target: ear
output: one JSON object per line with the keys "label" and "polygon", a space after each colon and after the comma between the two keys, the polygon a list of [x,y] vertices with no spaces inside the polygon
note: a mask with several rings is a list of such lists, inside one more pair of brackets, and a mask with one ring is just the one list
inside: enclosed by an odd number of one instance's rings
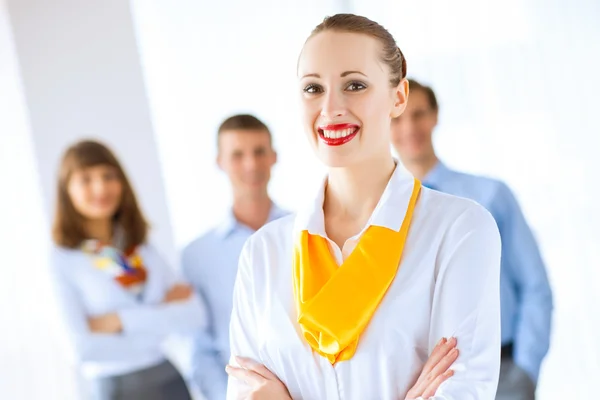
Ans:
{"label": "ear", "polygon": [[276,151],[274,149],[273,151],[273,160],[272,165],[276,164],[278,160],[278,155]]}
{"label": "ear", "polygon": [[220,152],[218,151],[215,161],[218,167],[221,171],[223,171],[222,160],[222,158]]}
{"label": "ear", "polygon": [[396,118],[400,116],[404,111],[406,107],[409,95],[409,83],[407,79],[402,79],[396,88],[394,88],[394,101],[391,113],[390,114],[391,118]]}

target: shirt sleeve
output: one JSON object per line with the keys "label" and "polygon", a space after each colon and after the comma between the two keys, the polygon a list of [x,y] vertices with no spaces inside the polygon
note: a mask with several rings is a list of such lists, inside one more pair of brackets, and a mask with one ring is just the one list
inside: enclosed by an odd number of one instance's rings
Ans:
{"label": "shirt sleeve", "polygon": [[[153,304],[141,304],[122,310],[118,311],[123,328],[123,332],[127,334],[150,334],[164,336],[174,333],[182,334],[193,333],[197,330],[207,328],[207,315],[204,303],[195,293],[190,299],[178,302]],[[173,285],[178,282],[183,282],[167,264],[159,254],[152,249],[152,257],[156,264],[152,272],[160,275],[160,279],[163,283],[165,292]]]}
{"label": "shirt sleeve", "polygon": [[[240,256],[238,272],[234,288],[233,301],[233,307],[230,324],[230,340],[231,356],[230,365],[237,365],[234,358],[236,356],[241,356],[251,358],[257,361],[260,361],[258,350],[258,341],[257,314],[255,310],[256,298],[253,272],[252,267],[252,256],[253,238],[251,237],[245,244]],[[250,388],[244,383],[230,376],[228,380],[227,396],[227,400],[240,400],[246,398]]]}
{"label": "shirt sleeve", "polygon": [[82,298],[76,286],[70,279],[71,275],[67,274],[64,269],[63,261],[59,255],[55,254],[52,261],[51,278],[60,317],[63,323],[73,356],[77,362],[113,362],[126,361],[138,358],[142,355],[147,354],[147,349],[156,345],[157,337],[150,335],[132,338],[124,335],[104,334],[93,333],[89,329],[87,320],[88,316],[82,304]]}
{"label": "shirt sleeve", "polygon": [[501,244],[497,226],[491,215],[479,205],[472,205],[459,216],[447,233],[438,255],[438,274],[435,286],[430,328],[429,347],[430,353],[442,337],[457,337],[459,357],[452,367],[456,373],[441,386],[431,400],[494,400],[497,388],[500,366],[500,294],[499,289]]}
{"label": "shirt sleeve", "polygon": [[502,240],[502,266],[508,273],[517,290],[519,300],[517,312],[516,327],[514,335],[514,357],[515,363],[525,370],[533,381],[537,382],[542,361],[549,350],[553,304],[552,294],[545,267],[537,243],[513,194],[507,186],[502,185],[497,197],[501,203],[499,208],[501,213],[498,223]]}
{"label": "shirt sleeve", "polygon": [[226,397],[227,385],[227,376],[224,365],[216,345],[216,339],[214,335],[214,320],[212,316],[210,304],[205,297],[203,285],[206,282],[202,279],[198,279],[198,271],[201,266],[198,263],[195,253],[192,248],[188,248],[183,251],[182,258],[182,272],[184,277],[188,282],[192,282],[199,298],[204,299],[204,304],[207,304],[207,326],[202,329],[198,329],[194,336],[192,362],[192,379],[194,383],[202,393],[206,400],[222,400]]}
{"label": "shirt sleeve", "polygon": [[192,375],[194,382],[207,400],[221,400],[226,397],[227,387],[227,375],[225,371],[225,366],[221,360],[214,344],[214,339],[210,332],[204,330],[197,333],[194,339],[194,346],[192,366],[193,370]]}

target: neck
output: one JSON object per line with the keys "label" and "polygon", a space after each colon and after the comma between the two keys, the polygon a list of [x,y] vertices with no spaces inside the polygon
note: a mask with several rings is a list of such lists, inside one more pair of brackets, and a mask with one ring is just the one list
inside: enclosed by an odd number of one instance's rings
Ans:
{"label": "neck", "polygon": [[426,157],[419,159],[407,160],[403,159],[402,161],[407,170],[416,178],[422,181],[432,169],[436,166],[439,161],[436,155],[433,153]]}
{"label": "neck", "polygon": [[85,230],[90,238],[99,240],[104,243],[112,243],[113,235],[113,225],[110,219],[104,220],[89,220],[84,223]]}
{"label": "neck", "polygon": [[233,213],[237,221],[247,226],[256,231],[265,224],[268,220],[272,205],[272,202],[267,193],[262,194],[264,195],[253,197],[236,196],[234,199],[233,208]]}
{"label": "neck", "polygon": [[345,168],[331,168],[328,177],[323,208],[326,220],[334,220],[341,219],[355,221],[358,226],[363,226],[373,212],[383,193],[395,168],[395,164],[391,155],[371,160],[367,163],[363,163]]}

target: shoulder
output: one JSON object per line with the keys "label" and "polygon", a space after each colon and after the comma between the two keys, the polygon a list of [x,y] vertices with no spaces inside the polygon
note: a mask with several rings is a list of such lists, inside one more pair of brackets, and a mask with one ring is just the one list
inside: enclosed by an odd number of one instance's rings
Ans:
{"label": "shoulder", "polygon": [[495,220],[487,209],[472,200],[428,189],[423,191],[421,209],[415,215],[415,222],[419,222],[415,229],[415,237],[422,238],[421,242],[430,243],[427,248],[435,260],[436,279],[442,279],[447,273],[458,274],[468,280],[478,280],[499,272],[500,265],[501,243],[499,231]]}
{"label": "shoulder", "polygon": [[462,202],[461,207],[462,210],[452,225],[452,229],[460,233],[469,234],[475,232],[489,238],[490,241],[499,243],[500,239],[497,224],[491,213],[485,208],[476,202],[466,199],[458,199]]}
{"label": "shoulder", "polygon": [[491,177],[484,175],[473,174],[451,170],[449,173],[453,180],[457,180],[467,185],[481,189],[487,189],[492,192],[499,190],[506,186],[501,180]]}
{"label": "shoulder", "polygon": [[278,205],[274,203],[273,208],[274,206],[273,216],[274,216],[273,220],[276,220],[289,215],[293,213],[287,209],[283,208]]}
{"label": "shoulder", "polygon": [[89,262],[88,258],[84,252],[80,250],[53,245],[49,250],[50,254],[49,271],[50,275],[55,279],[64,280],[72,280],[72,277],[78,274],[82,266]]}
{"label": "shoulder", "polygon": [[503,214],[514,207],[518,207],[516,199],[510,187],[502,180],[485,176],[474,175],[462,173],[458,173],[464,181],[466,187],[470,187],[475,189],[482,194],[482,204],[485,205],[496,218],[501,218]]}
{"label": "shoulder", "polygon": [[478,203],[470,199],[452,195],[437,191],[424,188],[421,200],[420,211],[438,227],[439,227],[446,238],[454,238],[458,240],[471,232],[477,232],[487,238],[493,243],[499,240],[498,228],[495,219],[488,210]]}
{"label": "shoulder", "polygon": [[471,174],[452,170],[448,170],[446,178],[449,182],[449,186],[441,185],[444,190],[456,195],[473,199],[488,209],[494,217],[499,218],[501,217],[505,209],[515,202],[513,194],[507,185],[501,180],[487,176]]}
{"label": "shoulder", "polygon": [[249,237],[243,246],[240,258],[240,268],[246,268],[245,273],[249,273],[255,275],[259,273],[264,274],[268,274],[278,268],[288,254],[291,262],[291,251],[293,244],[293,239],[294,225],[296,214],[289,214],[266,224]]}
{"label": "shoulder", "polygon": [[61,246],[53,245],[50,249],[50,264],[53,269],[60,269],[65,268],[72,264],[80,261],[85,258],[85,254],[81,250],[63,247]]}
{"label": "shoulder", "polygon": [[484,175],[479,175],[453,171],[457,179],[459,179],[470,186],[485,190],[495,197],[498,197],[498,195],[513,195],[510,189],[506,183],[500,179]]}
{"label": "shoulder", "polygon": [[224,249],[224,243],[218,231],[218,227],[213,227],[184,246],[180,253],[180,266],[183,273],[188,279],[190,279],[203,269],[206,264],[212,264],[210,261],[215,254],[215,249]]}
{"label": "shoulder", "polygon": [[296,213],[287,212],[287,213],[279,218],[269,222],[256,231],[253,235],[267,237],[287,231],[293,227],[296,217]]}
{"label": "shoulder", "polygon": [[199,236],[194,239],[190,242],[182,249],[182,253],[184,257],[187,255],[200,253],[205,249],[210,249],[218,240],[218,227],[213,227],[207,231],[206,231]]}
{"label": "shoulder", "polygon": [[437,255],[440,266],[447,265],[454,265],[461,269],[477,269],[480,274],[500,266],[501,241],[499,230],[496,221],[490,212],[475,201],[434,191],[431,195],[437,224],[440,228],[439,235],[440,240]]}
{"label": "shoulder", "polygon": [[266,224],[250,236],[250,237],[246,242],[242,252],[265,250],[269,249],[274,250],[285,248],[292,241],[294,224],[296,216],[295,212],[272,221]]}
{"label": "shoulder", "polygon": [[481,204],[470,198],[464,197],[459,195],[451,194],[423,187],[421,193],[417,206],[422,209],[429,215],[434,215],[436,220],[451,221],[460,215],[466,212],[479,212],[489,214]]}

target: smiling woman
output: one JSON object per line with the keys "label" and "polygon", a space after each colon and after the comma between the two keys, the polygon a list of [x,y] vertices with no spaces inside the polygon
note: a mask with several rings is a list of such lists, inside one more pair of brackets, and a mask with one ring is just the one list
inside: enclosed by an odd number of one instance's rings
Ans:
{"label": "smiling woman", "polygon": [[418,180],[407,174],[390,154],[390,121],[403,113],[409,96],[405,60],[393,37],[382,26],[364,17],[341,13],[325,19],[307,39],[298,62],[299,92],[302,98],[304,129],[310,144],[329,172],[310,202],[299,213],[270,223],[248,240],[242,253],[235,289],[230,333],[232,354],[228,398],[354,399],[432,399],[493,400],[496,390],[500,361],[499,271],[500,267],[500,240],[493,217],[476,203],[423,188]]}
{"label": "smiling woman", "polygon": [[137,398],[157,400],[184,400],[190,398],[186,385],[178,371],[166,359],[161,346],[165,338],[174,333],[191,332],[203,327],[206,321],[203,306],[188,285],[180,283],[155,249],[147,243],[148,225],[140,209],[134,192],[118,160],[106,146],[94,141],[81,141],[68,148],[63,157],[59,173],[53,235],[56,246],[53,253],[51,271],[63,318],[77,357],[78,365],[90,384],[91,398],[98,400],[113,400]]}
{"label": "smiling woman", "polygon": [[[350,18],[330,18],[314,30],[301,53],[298,65],[298,72],[303,95],[305,132],[317,132],[309,140],[319,155],[327,165],[333,166],[345,164],[339,157],[351,157],[354,163],[381,153],[383,148],[390,148],[386,136],[378,133],[386,132],[386,122],[391,116],[376,111],[396,107],[392,112],[399,115],[406,100],[406,81],[402,80],[406,73],[406,62],[400,50],[389,33],[372,25]],[[331,69],[327,63],[335,52],[338,61],[337,68],[341,66],[346,67],[335,71],[329,75],[324,74]],[[379,116],[368,121],[359,119],[361,115]],[[347,144],[334,152],[327,150],[330,145],[337,146]],[[355,112],[343,115],[348,107]],[[402,90],[389,90],[400,86]],[[391,166],[391,158],[387,161]]]}

